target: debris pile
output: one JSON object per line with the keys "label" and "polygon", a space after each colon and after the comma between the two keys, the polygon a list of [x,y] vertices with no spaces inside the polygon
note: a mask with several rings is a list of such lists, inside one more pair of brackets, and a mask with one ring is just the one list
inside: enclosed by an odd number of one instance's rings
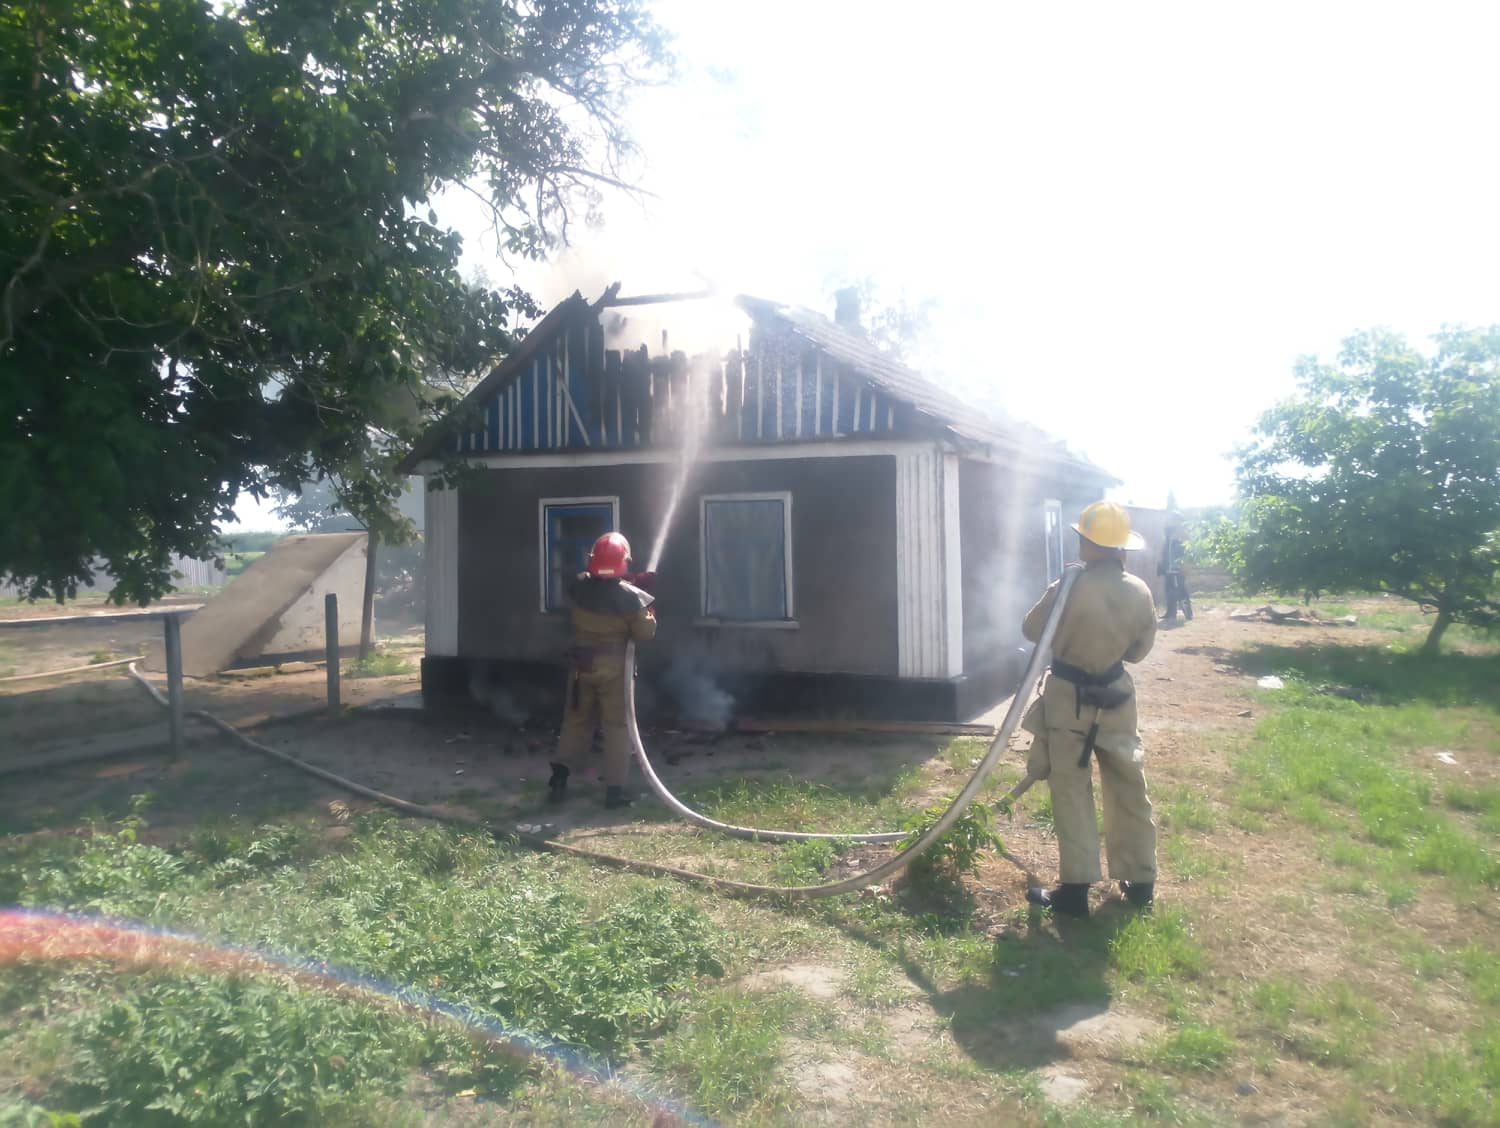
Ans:
{"label": "debris pile", "polygon": [[1358,623],[1357,617],[1352,615],[1336,618],[1322,618],[1310,609],[1268,604],[1254,609],[1241,609],[1230,612],[1230,620],[1265,622],[1281,625],[1354,626]]}

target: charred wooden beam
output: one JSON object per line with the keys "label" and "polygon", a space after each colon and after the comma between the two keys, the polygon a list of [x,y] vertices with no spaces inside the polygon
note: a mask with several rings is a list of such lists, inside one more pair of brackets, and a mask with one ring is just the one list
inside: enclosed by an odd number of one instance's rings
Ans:
{"label": "charred wooden beam", "polygon": [[713,296],[713,291],[704,289],[698,291],[654,294],[620,297],[607,291],[605,297],[598,304],[598,308],[611,308],[659,304],[706,299]]}

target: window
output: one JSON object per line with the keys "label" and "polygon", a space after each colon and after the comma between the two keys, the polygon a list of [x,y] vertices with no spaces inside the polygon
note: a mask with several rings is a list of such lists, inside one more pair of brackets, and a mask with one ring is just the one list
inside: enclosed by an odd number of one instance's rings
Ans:
{"label": "window", "polygon": [[793,617],[791,554],[791,494],[785,493],[704,496],[701,503],[703,616],[712,621],[747,623],[789,623]]}
{"label": "window", "polygon": [[1060,500],[1048,498],[1044,503],[1046,564],[1049,583],[1061,578],[1064,566],[1063,531]]}
{"label": "window", "polygon": [[618,529],[618,498],[580,498],[576,499],[544,499],[540,502],[542,610],[550,612],[563,610],[566,605],[566,587],[569,580],[585,569],[590,548],[600,535]]}

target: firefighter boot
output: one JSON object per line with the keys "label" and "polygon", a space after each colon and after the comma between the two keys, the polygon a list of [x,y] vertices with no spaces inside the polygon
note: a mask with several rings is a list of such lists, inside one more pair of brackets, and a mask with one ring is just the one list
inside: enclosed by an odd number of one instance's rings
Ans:
{"label": "firefighter boot", "polygon": [[1033,904],[1052,909],[1054,913],[1085,919],[1089,915],[1088,902],[1089,885],[1085,883],[1062,883],[1050,889],[1035,887],[1028,888],[1026,896],[1027,901]]}
{"label": "firefighter boot", "polygon": [[1154,902],[1154,883],[1146,882],[1131,882],[1122,880],[1119,884],[1121,892],[1133,907],[1144,910],[1149,910]]}
{"label": "firefighter boot", "polygon": [[627,795],[623,786],[607,786],[606,790],[605,807],[609,809],[618,809],[631,807],[634,799]]}
{"label": "firefighter boot", "polygon": [[554,804],[560,804],[565,800],[567,783],[570,773],[570,769],[562,763],[552,762],[550,766],[552,770],[548,783],[548,789],[547,802]]}

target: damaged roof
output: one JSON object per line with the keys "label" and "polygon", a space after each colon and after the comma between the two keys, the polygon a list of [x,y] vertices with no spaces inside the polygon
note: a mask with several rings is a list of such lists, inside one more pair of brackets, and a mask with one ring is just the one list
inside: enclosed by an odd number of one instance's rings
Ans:
{"label": "damaged roof", "polygon": [[[916,372],[876,346],[861,331],[806,308],[742,294],[733,301],[755,323],[759,331],[774,337],[792,335],[822,354],[886,400],[905,406],[929,433],[944,435],[969,452],[1015,456],[1021,465],[1044,463],[1111,485],[1120,481],[1084,456],[1034,426],[1012,418],[997,420]],[[617,282],[592,303],[577,292],[558,304],[525,335],[516,348],[463,398],[461,406],[472,407],[495,399],[529,371],[539,354],[555,345],[556,337],[582,322],[598,327],[601,310],[619,305],[667,305],[706,294],[663,294],[621,299]],[[403,472],[412,473],[420,461],[436,452],[444,443],[458,442],[459,449],[491,450],[489,443],[479,442],[463,448],[462,412],[456,409],[432,426],[401,464]],[[530,407],[519,416],[520,441],[501,442],[495,449],[556,449],[567,442],[545,441],[526,427]],[[489,426],[493,430],[498,416],[491,403]]]}
{"label": "damaged roof", "polygon": [[1053,438],[1032,425],[1013,420],[1001,423],[913,370],[879,348],[864,335],[807,308],[784,304],[743,294],[735,302],[758,323],[782,326],[825,354],[847,366],[893,399],[903,402],[965,443],[1043,454],[1116,484],[1120,481],[1082,455],[1071,451],[1064,441]]}

